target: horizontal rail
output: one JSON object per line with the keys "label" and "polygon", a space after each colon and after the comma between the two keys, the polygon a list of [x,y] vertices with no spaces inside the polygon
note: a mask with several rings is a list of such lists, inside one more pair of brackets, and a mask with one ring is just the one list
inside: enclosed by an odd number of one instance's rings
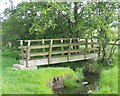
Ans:
{"label": "horizontal rail", "polygon": [[[71,40],[69,39],[75,40],[79,40],[77,39],[81,40],[85,40],[85,38],[58,38],[60,39],[55,38],[57,39],[52,39],[54,41],[60,41],[61,39],[64,40]],[[22,40],[24,42],[30,42],[28,41],[35,42],[39,42],[44,40],[45,41],[50,41],[51,39],[40,39],[38,40]],[[21,40],[17,40],[20,41],[21,41]],[[96,40],[95,38],[94,40]]]}
{"label": "horizontal rail", "polygon": [[[34,46],[30,46],[30,49],[36,49],[45,48],[49,48],[49,44],[45,45],[41,45],[37,46],[36,45]],[[52,47],[64,47],[69,46],[69,43],[66,43],[62,44],[53,44]],[[83,45],[87,44],[84,42],[80,42],[78,43],[71,43],[71,46],[76,46]],[[28,47],[26,46],[20,46],[17,48],[22,49],[26,49]],[[91,42],[86,43],[89,45],[96,44],[98,43],[94,42],[93,43]]]}
{"label": "horizontal rail", "polygon": [[30,53],[30,55],[31,57],[38,56],[48,55],[48,52],[39,52],[37,53]]}
{"label": "horizontal rail", "polygon": [[[62,39],[63,40],[67,40],[72,39],[74,40],[77,39],[75,40],[80,39],[85,39],[83,38],[58,38],[60,39],[55,38],[57,39],[52,39],[53,40],[57,41]],[[46,41],[50,41],[51,39],[40,39],[38,40],[22,40],[25,42],[31,41],[32,42],[38,42],[43,40]],[[17,41],[22,41],[20,40],[19,40]]]}
{"label": "horizontal rail", "polygon": [[99,48],[88,48],[87,51],[99,51]]}
{"label": "horizontal rail", "polygon": [[[49,52],[37,52],[35,53],[30,53],[30,57],[39,56],[44,56],[49,55]],[[68,53],[69,50],[65,50],[63,51],[53,51],[52,54],[53,55],[65,53]],[[84,52],[85,49],[84,48],[80,48],[82,49],[70,50],[71,53],[78,52]],[[95,51],[99,51],[99,48],[88,48],[87,50],[88,52]],[[21,54],[20,55],[21,57]],[[25,55],[25,54],[24,53],[24,55]]]}
{"label": "horizontal rail", "polygon": [[39,46],[30,46],[30,49],[36,49],[45,48],[49,48],[49,45],[41,45]]}
{"label": "horizontal rail", "polygon": [[109,43],[109,45],[115,45],[120,46],[120,44],[119,43],[115,44],[113,43]]}

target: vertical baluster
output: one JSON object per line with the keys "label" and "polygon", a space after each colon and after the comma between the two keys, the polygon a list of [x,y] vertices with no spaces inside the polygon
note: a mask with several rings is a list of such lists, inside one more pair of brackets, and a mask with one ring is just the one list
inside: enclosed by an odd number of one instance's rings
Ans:
{"label": "vertical baluster", "polygon": [[[44,47],[44,39],[42,39],[42,44]],[[42,50],[45,54],[45,48],[44,48]],[[45,57],[45,55],[42,56]]]}
{"label": "vertical baluster", "polygon": [[[78,37],[78,49],[79,51],[80,49],[80,44],[79,46],[80,39]],[[79,54],[80,52],[80,51],[77,53]]]}
{"label": "vertical baluster", "polygon": [[20,40],[21,54],[22,60],[24,59],[24,49],[22,48],[23,44],[23,40]]}
{"label": "vertical baluster", "polygon": [[95,47],[94,46],[94,43],[92,37],[91,39],[91,48]]}
{"label": "vertical baluster", "polygon": [[[61,38],[61,44],[63,44],[63,38]],[[61,49],[63,53],[63,51],[64,49],[62,45]],[[61,54],[64,55],[64,53]]]}
{"label": "vertical baluster", "polygon": [[[94,53],[95,51],[94,46],[94,41],[91,37],[91,48],[93,51]],[[93,50],[93,49],[94,49],[94,50]]]}
{"label": "vertical baluster", "polygon": [[70,38],[69,43],[68,55],[68,62],[70,60],[71,50],[71,46],[72,38]]}
{"label": "vertical baluster", "polygon": [[99,49],[98,54],[98,58],[102,57],[101,56],[101,52],[102,48],[99,40],[98,38],[97,41],[99,45],[98,44]]}
{"label": "vertical baluster", "polygon": [[49,48],[49,52],[48,63],[51,64],[52,62],[52,47],[53,39],[51,39],[50,42]]}
{"label": "vertical baluster", "polygon": [[87,52],[88,48],[88,39],[85,39],[85,50],[84,55],[84,59],[86,59]]}
{"label": "vertical baluster", "polygon": [[26,66],[31,66],[29,65],[30,53],[30,41],[31,43],[30,39],[28,42],[27,51],[27,55],[26,62]]}
{"label": "vertical baluster", "polygon": [[[75,43],[77,43],[77,38],[76,40],[75,38],[73,43],[77,44]],[[74,46],[75,50],[77,50],[77,45]],[[77,54],[77,52],[74,53]]]}

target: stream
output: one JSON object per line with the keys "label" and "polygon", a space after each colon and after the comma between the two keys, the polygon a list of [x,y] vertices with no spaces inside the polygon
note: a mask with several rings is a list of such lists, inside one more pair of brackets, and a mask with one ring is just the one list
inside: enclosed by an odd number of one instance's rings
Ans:
{"label": "stream", "polygon": [[66,87],[63,88],[53,89],[54,93],[57,94],[91,94],[93,91],[98,89],[98,82],[97,81],[99,77],[96,75],[92,75],[88,74],[90,75],[84,75],[84,79],[82,83],[77,83],[81,86],[80,87],[72,88],[64,88]]}

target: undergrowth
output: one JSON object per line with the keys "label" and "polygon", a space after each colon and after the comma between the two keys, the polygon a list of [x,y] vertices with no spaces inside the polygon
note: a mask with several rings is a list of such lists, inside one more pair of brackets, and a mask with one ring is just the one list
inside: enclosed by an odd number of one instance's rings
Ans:
{"label": "undergrowth", "polygon": [[103,66],[101,63],[100,69],[102,69],[101,72],[99,80],[99,89],[94,92],[94,94],[118,94],[118,51],[116,51],[113,57],[113,63],[112,61],[111,65],[107,66]]}

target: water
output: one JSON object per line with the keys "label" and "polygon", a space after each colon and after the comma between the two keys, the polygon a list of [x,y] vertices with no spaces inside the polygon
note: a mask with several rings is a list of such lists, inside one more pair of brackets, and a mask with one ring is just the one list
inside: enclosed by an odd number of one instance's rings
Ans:
{"label": "water", "polygon": [[77,83],[81,86],[80,87],[72,88],[63,88],[55,89],[53,90],[55,94],[91,94],[93,91],[98,89],[98,82],[97,81],[99,77],[96,75],[85,75],[84,78],[83,82],[88,82],[88,84],[82,85],[82,83]]}

